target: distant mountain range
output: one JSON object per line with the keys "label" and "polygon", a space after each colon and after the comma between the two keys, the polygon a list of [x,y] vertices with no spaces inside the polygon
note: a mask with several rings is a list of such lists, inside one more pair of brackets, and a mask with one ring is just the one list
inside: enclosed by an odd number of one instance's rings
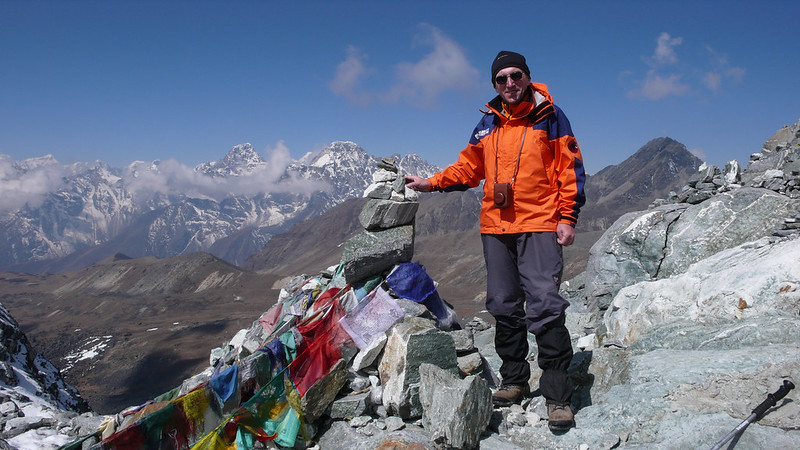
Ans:
{"label": "distant mountain range", "polygon": [[[222,160],[201,164],[192,169],[173,161],[134,162],[124,168],[113,168],[102,162],[61,165],[50,156],[17,162],[0,154],[0,161],[9,173],[6,177],[22,182],[35,181],[40,190],[33,195],[27,190],[11,197],[0,210],[0,269],[34,273],[76,270],[118,253],[133,257],[154,256],[162,258],[202,251],[209,252],[233,264],[243,264],[248,257],[261,249],[270,238],[289,229],[294,223],[317,216],[345,200],[362,196],[379,159],[352,142],[334,142],[317,154],[308,154],[297,161],[276,153],[268,162],[248,144],[234,146]],[[409,172],[428,176],[438,169],[412,154],[403,157],[393,155],[400,167]]]}

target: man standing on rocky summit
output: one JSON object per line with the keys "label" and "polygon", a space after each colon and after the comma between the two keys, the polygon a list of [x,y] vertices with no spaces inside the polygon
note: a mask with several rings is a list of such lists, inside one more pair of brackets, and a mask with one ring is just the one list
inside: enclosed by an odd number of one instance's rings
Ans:
{"label": "man standing on rocky summit", "polygon": [[558,294],[563,268],[562,247],[573,243],[579,210],[585,202],[584,190],[585,174],[581,152],[565,114],[554,104],[545,84],[531,82],[530,71],[523,56],[514,52],[500,51],[491,66],[492,83],[498,95],[486,105],[488,109],[476,127],[469,142],[454,164],[427,179],[412,175],[406,175],[407,186],[420,192],[462,190],[479,185],[485,179],[480,228],[487,271],[487,309],[496,319],[495,349],[502,360],[500,372],[504,384],[492,396],[495,406],[507,406],[519,402],[529,394],[528,331],[535,335],[538,348],[538,363],[543,372],[538,384],[548,406],[548,425],[553,432],[567,431],[574,426],[574,417],[570,405],[572,386],[567,370],[573,355],[569,333],[565,325],[565,311],[569,303]]}

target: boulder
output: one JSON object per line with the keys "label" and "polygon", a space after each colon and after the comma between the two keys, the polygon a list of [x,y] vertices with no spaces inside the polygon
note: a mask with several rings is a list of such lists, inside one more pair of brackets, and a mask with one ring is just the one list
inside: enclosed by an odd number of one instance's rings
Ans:
{"label": "boulder", "polygon": [[377,230],[390,228],[409,224],[413,221],[417,210],[419,206],[419,202],[399,202],[390,200],[376,199],[370,199],[364,206],[359,216],[359,220],[362,226],[367,230]]}
{"label": "boulder", "polygon": [[604,317],[604,323],[607,331],[606,342],[615,342],[625,346],[650,333],[656,328],[673,321],[722,324],[782,311],[796,317],[796,312],[800,306],[800,265],[797,260],[800,250],[800,239],[782,240],[772,244],[768,237],[756,242],[744,244],[718,253],[693,265],[684,273],[668,278],[647,282],[641,282],[624,288],[616,295]]}
{"label": "boulder", "polygon": [[408,318],[390,329],[389,337],[384,349],[384,353],[378,368],[382,386],[383,404],[389,413],[404,418],[420,417],[423,411],[419,401],[419,366],[425,362],[449,371],[455,375],[459,374],[454,341],[447,333],[435,329],[432,321],[416,318]]}
{"label": "boulder", "polygon": [[318,419],[334,400],[338,393],[344,385],[348,378],[347,364],[344,359],[340,359],[331,369],[327,374],[310,387],[301,399],[300,404],[302,414],[306,421],[310,423]]}
{"label": "boulder", "polygon": [[420,401],[423,408],[422,425],[430,434],[431,438],[436,444],[447,447],[468,449],[477,447],[482,433],[487,427],[493,410],[490,390],[487,382],[477,376],[470,376],[462,380],[448,371],[430,364],[421,364],[419,368],[420,380]]}
{"label": "boulder", "polygon": [[337,420],[348,420],[370,413],[370,405],[369,392],[362,392],[360,393],[352,393],[336,399],[332,402],[326,413],[330,418]]}
{"label": "boulder", "polygon": [[765,189],[741,188],[717,195],[697,205],[677,204],[664,205],[645,211],[625,214],[617,220],[591,248],[585,276],[587,301],[605,309],[620,289],[638,282],[659,279],[682,273],[692,264],[719,251],[772,234],[784,218],[794,213],[799,206],[798,201]]}
{"label": "boulder", "polygon": [[483,370],[483,359],[478,351],[472,351],[474,352],[462,355],[457,357],[457,362],[460,374],[463,376],[478,374]]}
{"label": "boulder", "polygon": [[456,350],[459,354],[473,352],[475,349],[473,331],[465,328],[463,329],[450,331],[449,334],[453,338]]}
{"label": "boulder", "polygon": [[348,240],[345,244],[341,261],[343,265],[344,276],[348,283],[355,284],[371,276],[383,273],[399,263],[409,261],[413,258],[414,235],[413,224],[376,231],[365,231]]}
{"label": "boulder", "polygon": [[381,334],[370,342],[367,346],[359,351],[354,358],[352,364],[352,369],[355,371],[359,371],[371,366],[372,366],[378,356],[383,349],[388,339],[387,334]]}

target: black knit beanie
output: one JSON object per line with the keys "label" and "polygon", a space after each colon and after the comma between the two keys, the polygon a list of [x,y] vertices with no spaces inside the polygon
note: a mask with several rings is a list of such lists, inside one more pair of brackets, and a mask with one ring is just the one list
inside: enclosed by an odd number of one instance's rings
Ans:
{"label": "black knit beanie", "polygon": [[525,57],[518,53],[507,51],[500,51],[494,60],[491,69],[492,78],[491,76],[492,85],[494,86],[496,74],[501,70],[508,67],[516,67],[520,69],[530,78],[530,70],[526,63]]}

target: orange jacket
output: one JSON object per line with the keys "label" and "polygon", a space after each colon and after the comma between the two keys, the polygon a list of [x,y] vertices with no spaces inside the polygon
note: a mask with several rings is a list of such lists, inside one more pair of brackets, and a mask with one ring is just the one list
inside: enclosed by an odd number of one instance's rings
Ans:
{"label": "orange jacket", "polygon": [[[474,131],[468,145],[461,152],[455,163],[428,179],[435,190],[453,190],[478,186],[481,180],[486,180],[481,210],[480,231],[487,234],[504,234],[530,232],[556,231],[557,224],[564,223],[575,226],[581,206],[585,203],[584,186],[586,177],[580,149],[572,132],[570,124],[563,112],[553,104],[545,84],[531,83],[532,98],[515,106],[509,118],[504,115],[501,97],[497,96],[486,105],[488,109]],[[494,183],[512,183],[512,205],[502,210],[494,205]],[[514,174],[519,158],[518,168]]]}

